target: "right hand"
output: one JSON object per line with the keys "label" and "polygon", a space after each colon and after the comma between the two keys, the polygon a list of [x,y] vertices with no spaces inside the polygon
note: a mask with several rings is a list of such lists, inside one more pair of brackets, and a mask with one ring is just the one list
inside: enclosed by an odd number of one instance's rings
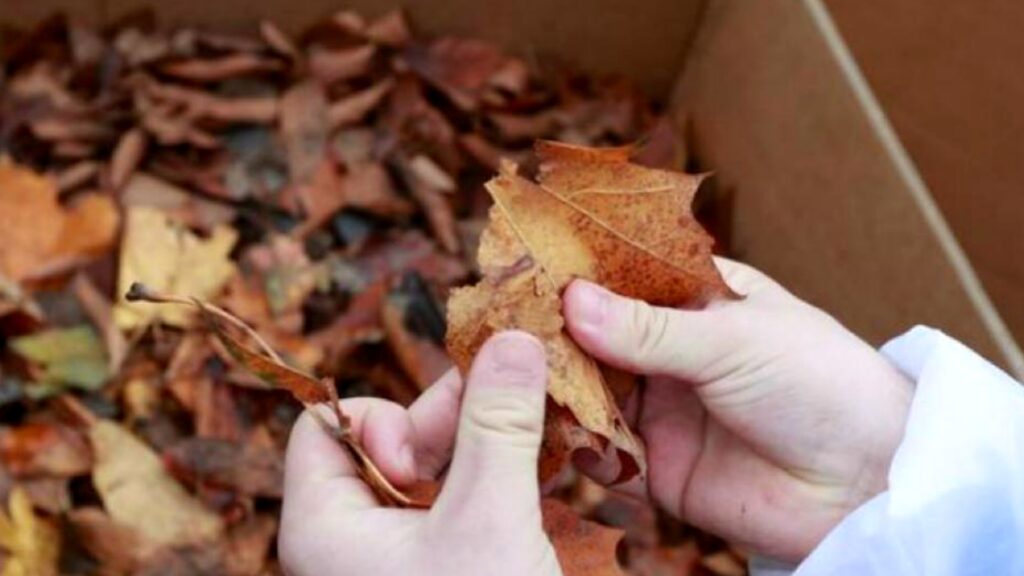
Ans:
{"label": "right hand", "polygon": [[802,560],[838,522],[860,504],[885,489],[889,465],[902,436],[913,391],[911,383],[872,348],[825,313],[805,303],[754,268],[718,258],[717,263],[730,287],[746,296],[744,300],[715,302],[702,311],[688,311],[655,307],[614,294],[593,284],[577,280],[566,290],[563,310],[573,339],[595,358],[616,367],[649,377],[640,399],[636,427],[648,447],[649,478],[647,491],[658,505],[691,523],[760,554],[792,562]]}

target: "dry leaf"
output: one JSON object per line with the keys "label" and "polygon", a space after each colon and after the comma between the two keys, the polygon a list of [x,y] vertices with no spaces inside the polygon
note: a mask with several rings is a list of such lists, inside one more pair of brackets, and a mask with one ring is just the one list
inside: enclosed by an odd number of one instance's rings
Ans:
{"label": "dry leaf", "polygon": [[116,374],[119,370],[128,353],[128,343],[123,334],[113,321],[113,304],[96,287],[86,275],[80,273],[72,280],[72,289],[83,308],[96,328],[101,332],[106,349],[108,371],[112,374]]}
{"label": "dry leaf", "polygon": [[[125,294],[133,282],[141,282],[161,292],[188,294],[198,298],[211,298],[221,289],[234,272],[234,266],[228,257],[238,235],[232,227],[216,227],[208,240],[200,238],[160,211],[152,208],[138,206],[129,208],[122,246],[118,282],[118,293]],[[157,321],[176,326],[186,326],[191,320],[193,312],[181,307],[162,307],[119,301],[114,306],[114,321],[123,329],[133,329]]]}
{"label": "dry leaf", "polygon": [[[229,332],[229,328],[216,316],[202,307],[202,316],[207,325],[223,344],[232,357],[248,370],[270,385],[289,392],[298,400],[305,404],[315,404],[329,401],[330,397],[323,383],[311,376],[289,367],[265,355],[255,351]],[[343,422],[343,427],[347,427],[347,423]]]}
{"label": "dry leaf", "polygon": [[361,121],[368,113],[378,107],[394,86],[394,79],[386,78],[364,89],[345,96],[331,104],[328,111],[329,124],[333,129]]}
{"label": "dry leaf", "polygon": [[316,48],[309,54],[309,69],[313,77],[326,84],[359,76],[366,72],[371,61],[376,53],[377,48],[372,45],[366,45],[353,48],[338,50],[329,50]]}
{"label": "dry leaf", "polygon": [[92,465],[91,454],[84,438],[74,430],[61,425],[40,423],[30,423],[0,431],[0,459],[8,471],[15,476],[26,476],[41,475],[67,477],[88,473]]}
{"label": "dry leaf", "polygon": [[277,71],[281,68],[280,62],[251,53],[244,52],[211,59],[193,59],[170,63],[162,66],[160,71],[165,75],[188,81],[199,82],[207,82],[218,81],[239,76]]}
{"label": "dry leaf", "polygon": [[150,542],[157,545],[185,545],[219,538],[224,525],[217,515],[207,510],[166,473],[161,459],[147,446],[130,432],[114,422],[99,419],[89,427],[89,438],[95,455],[96,463],[92,473],[93,483],[103,502],[105,509],[113,520],[136,531]]}
{"label": "dry leaf", "polygon": [[58,572],[58,563],[61,542],[60,531],[49,521],[35,514],[28,496],[23,489],[15,487],[10,494],[7,514],[0,513],[0,546],[9,554],[3,566],[1,576],[56,576]]}
{"label": "dry leaf", "polygon": [[622,537],[622,531],[610,528],[582,519],[563,502],[546,497],[542,503],[544,529],[551,540],[565,576],[625,576],[618,563],[616,555],[617,546]]}
{"label": "dry leaf", "polygon": [[83,547],[94,558],[99,562],[106,573],[119,574],[129,574],[145,559],[155,552],[156,546],[148,541],[135,530],[112,519],[101,509],[96,507],[82,507],[71,511],[68,515],[68,520],[77,544]]}
{"label": "dry leaf", "polygon": [[[546,344],[549,360],[549,394],[556,404],[566,407],[580,425],[614,447],[623,457],[616,482],[626,481],[645,468],[642,446],[628,429],[596,363],[583,353],[565,334],[559,293],[576,277],[596,281],[617,292],[661,305],[701,307],[713,298],[732,296],[710,258],[712,241],[691,216],[690,205],[701,178],[632,165],[628,162],[630,149],[593,149],[541,142],[536,150],[541,161],[539,184],[518,176],[514,165],[505,165],[500,175],[486,185],[494,201],[490,223],[481,240],[478,259],[485,278],[479,285],[454,291],[449,304],[449,353],[464,372],[478,349],[493,332],[516,327],[534,333]],[[547,452],[554,455],[579,443],[579,439],[566,438],[551,442],[564,448]],[[549,424],[548,430],[566,429],[565,423]]]}
{"label": "dry leaf", "polygon": [[60,270],[69,262],[73,263],[107,249],[114,240],[119,219],[117,209],[108,197],[95,195],[86,195],[72,209],[65,209],[57,202],[57,189],[52,181],[0,158],[0,246],[0,273],[16,281]]}
{"label": "dry leaf", "polygon": [[133,174],[145,154],[148,142],[145,132],[139,128],[134,128],[124,134],[119,141],[112,155],[110,165],[110,178],[111,186],[116,190],[120,190]]}
{"label": "dry leaf", "polygon": [[191,438],[176,444],[164,452],[173,473],[190,481],[228,489],[241,495],[281,498],[283,493],[284,460],[276,450],[225,440],[206,438]]}
{"label": "dry leaf", "polygon": [[88,324],[67,328],[55,328],[41,331],[12,339],[9,344],[11,349],[24,358],[39,366],[40,370],[37,381],[45,387],[36,393],[46,395],[64,385],[74,386],[89,390],[93,390],[102,386],[111,375],[104,347],[94,330]]}

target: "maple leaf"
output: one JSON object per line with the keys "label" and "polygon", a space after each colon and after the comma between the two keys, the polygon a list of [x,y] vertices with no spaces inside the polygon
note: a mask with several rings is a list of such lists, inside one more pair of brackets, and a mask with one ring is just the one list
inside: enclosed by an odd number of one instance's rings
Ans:
{"label": "maple leaf", "polygon": [[[237,231],[227,226],[217,226],[208,239],[202,239],[160,210],[148,207],[137,206],[129,209],[121,251],[118,289],[123,295],[133,282],[143,282],[156,290],[189,294],[198,298],[210,298],[224,286],[234,272],[234,266],[228,258],[237,238]],[[120,300],[114,307],[114,321],[123,329],[136,328],[157,321],[176,326],[187,326],[193,317],[190,310],[177,307],[153,308]]]}
{"label": "maple leaf", "polygon": [[[483,341],[496,331],[515,328],[531,332],[545,344],[549,365],[548,393],[553,402],[568,411],[550,411],[544,452],[562,465],[546,465],[544,481],[562,467],[574,449],[608,445],[619,453],[620,469],[616,482],[625,481],[645,471],[642,445],[627,427],[599,365],[576,345],[565,332],[560,299],[561,291],[575,278],[591,279],[621,294],[658,305],[697,308],[718,297],[737,297],[723,281],[712,260],[712,240],[694,219],[689,209],[702,177],[670,171],[652,169],[629,163],[632,147],[597,149],[540,141],[535,151],[540,160],[539,177],[536,183],[519,176],[515,164],[503,163],[500,174],[486,185],[494,203],[477,255],[484,279],[477,285],[454,290],[448,305],[449,332],[447,338],[449,352],[464,374]],[[578,427],[597,437],[596,443],[579,433]],[[551,418],[572,420],[552,423]]]}
{"label": "maple leaf", "polygon": [[85,195],[71,210],[59,205],[56,183],[0,157],[0,247],[0,273],[16,281],[42,276],[66,269],[68,265],[103,252],[114,242],[119,221],[119,213],[110,198],[94,194]]}
{"label": "maple leaf", "polygon": [[0,512],[0,546],[10,554],[3,565],[2,576],[54,576],[58,573],[57,566],[60,550],[60,532],[57,527],[45,519],[35,515],[29,496],[23,488],[15,487],[11,492],[9,498],[9,515]]}

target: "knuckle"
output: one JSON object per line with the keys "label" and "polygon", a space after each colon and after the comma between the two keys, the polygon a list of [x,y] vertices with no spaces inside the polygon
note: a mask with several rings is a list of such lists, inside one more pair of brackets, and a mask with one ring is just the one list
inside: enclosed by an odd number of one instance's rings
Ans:
{"label": "knuckle", "polygon": [[472,432],[483,437],[499,437],[503,439],[514,438],[528,448],[537,446],[543,427],[543,411],[537,407],[532,400],[521,395],[493,393],[467,408],[465,424]]}
{"label": "knuckle", "polygon": [[638,364],[647,365],[657,360],[663,353],[664,347],[670,344],[668,337],[670,322],[670,316],[663,310],[657,309],[646,303],[637,301],[633,303],[631,317],[631,335],[633,340],[635,353],[635,360]]}

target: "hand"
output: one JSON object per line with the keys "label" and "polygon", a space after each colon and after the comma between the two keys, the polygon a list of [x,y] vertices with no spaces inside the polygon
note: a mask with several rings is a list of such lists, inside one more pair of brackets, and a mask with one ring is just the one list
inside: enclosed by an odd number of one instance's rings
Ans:
{"label": "hand", "polygon": [[470,371],[460,412],[461,383],[456,372],[446,375],[406,411],[394,403],[365,398],[343,401],[342,408],[352,421],[353,430],[372,459],[392,482],[404,486],[417,479],[434,479],[448,463],[453,444],[454,452],[443,488],[431,510],[381,508],[341,447],[307,414],[300,418],[292,432],[286,456],[285,492],[279,540],[279,557],[289,575],[420,575],[475,576],[479,574],[561,576],[553,547],[542,529],[537,463],[545,405],[546,363],[542,346],[532,336],[510,331],[494,337],[483,346]]}
{"label": "hand", "polygon": [[802,560],[847,513],[885,488],[888,468],[902,435],[912,394],[912,385],[877,352],[823,312],[803,302],[755,269],[731,261],[717,260],[727,282],[746,299],[716,303],[699,312],[654,307],[615,295],[595,285],[577,281],[565,293],[564,312],[573,339],[593,356],[613,366],[650,376],[639,400],[637,428],[648,448],[649,477],[647,491],[656,503],[685,520],[758,553],[789,561]]}

